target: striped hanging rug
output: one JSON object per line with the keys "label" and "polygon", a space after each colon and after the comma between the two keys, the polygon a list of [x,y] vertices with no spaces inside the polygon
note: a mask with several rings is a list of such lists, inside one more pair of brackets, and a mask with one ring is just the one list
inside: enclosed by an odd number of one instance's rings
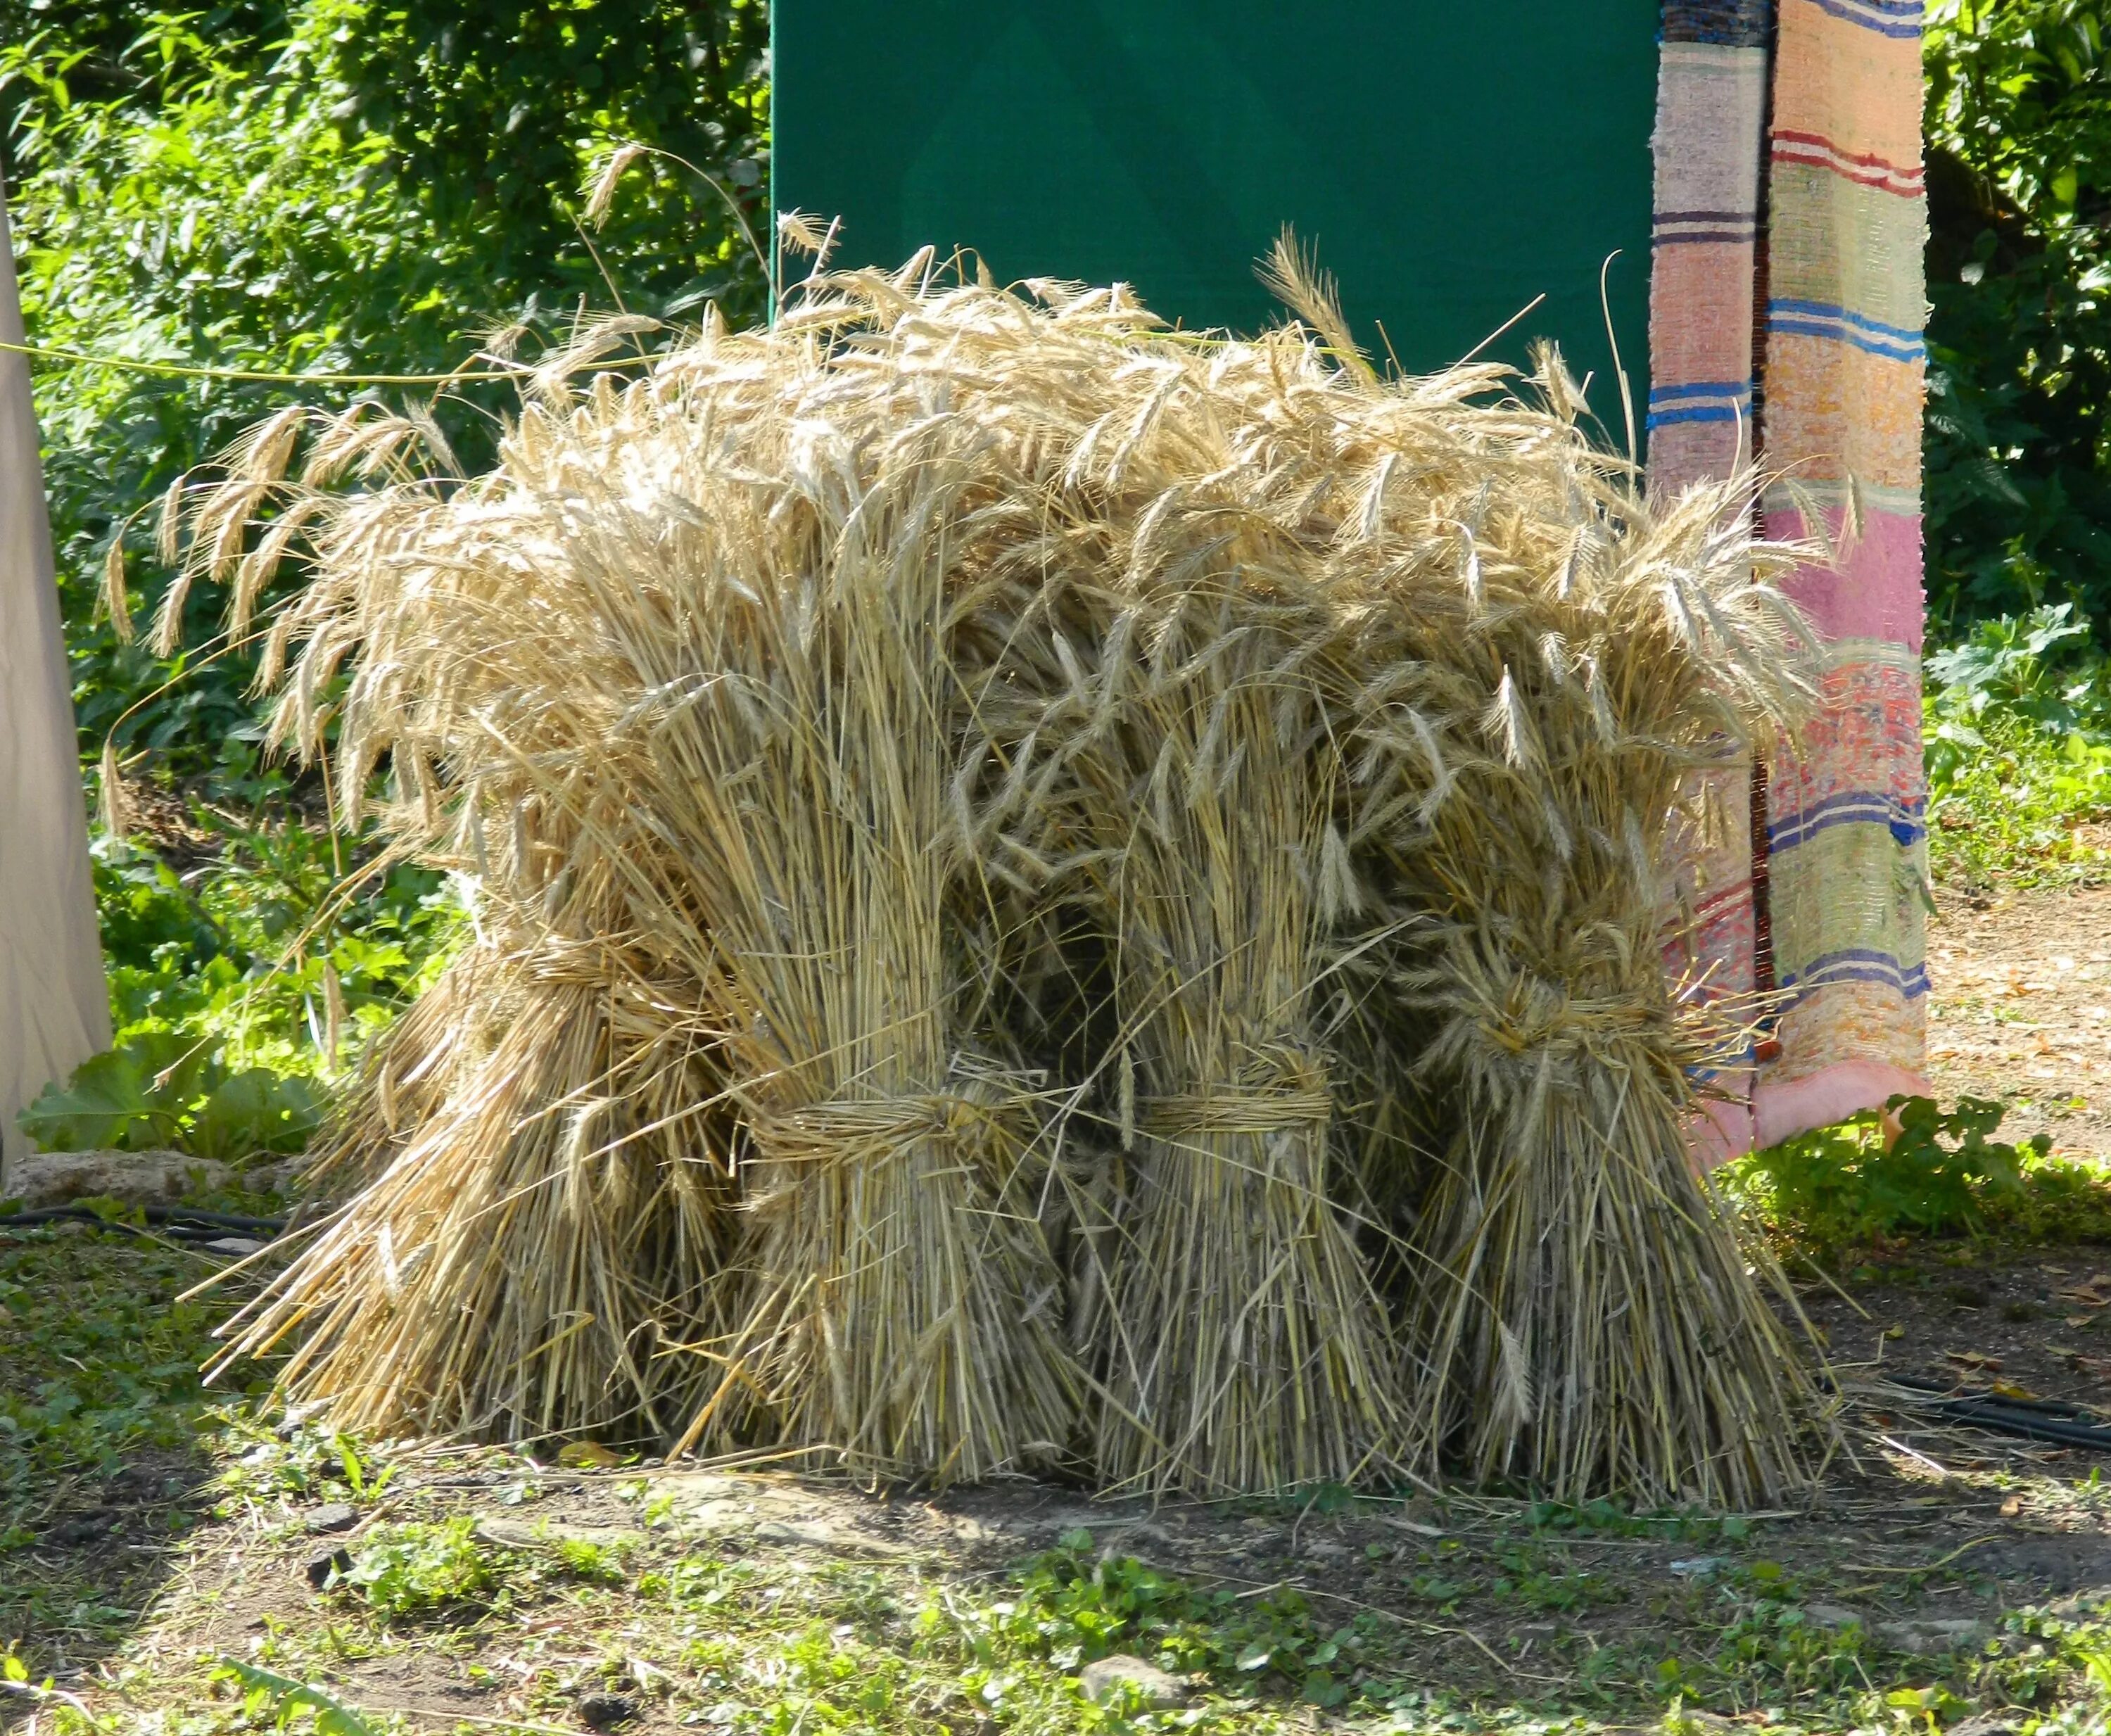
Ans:
{"label": "striped hanging rug", "polygon": [[1650,486],[1664,493],[1756,462],[1775,482],[1763,502],[1765,532],[1784,539],[1819,536],[1832,555],[1799,571],[1791,586],[1826,645],[1821,713],[1800,743],[1777,754],[1761,789],[1765,835],[1756,842],[1737,822],[1750,802],[1750,773],[1724,774],[1715,794],[1723,823],[1682,865],[1681,889],[1696,924],[1676,966],[1711,998],[1778,991],[1769,1038],[1720,1073],[1696,1149],[1711,1161],[1830,1123],[1900,1093],[1924,1094],[1927,871],[1920,675],[1923,608],[1919,460],[1924,369],[1921,25],[1918,0],[1730,0],[1664,9],[1651,318]]}
{"label": "striped hanging rug", "polygon": [[[1755,304],[1759,269],[1762,176],[1772,22],[1772,0],[1737,0],[1737,3],[1668,4],[1664,10],[1656,129],[1650,312],[1650,388],[1647,420],[1649,488],[1671,497],[1692,484],[1728,479],[1755,461]],[[1749,763],[1710,775],[1696,794],[1711,821],[1705,833],[1686,838],[1676,852],[1677,937],[1667,952],[1666,968],[1689,998],[1714,1007],[1729,1027],[1747,1020],[1758,984],[1759,925],[1755,905]],[[1695,1135],[1698,1154],[1711,1163],[1751,1148],[1754,1052],[1750,1043],[1702,1077],[1705,1116]]]}

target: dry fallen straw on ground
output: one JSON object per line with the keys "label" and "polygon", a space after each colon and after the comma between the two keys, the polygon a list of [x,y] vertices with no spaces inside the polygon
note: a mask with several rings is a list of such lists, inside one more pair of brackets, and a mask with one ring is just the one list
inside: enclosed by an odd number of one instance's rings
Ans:
{"label": "dry fallen straw on ground", "polygon": [[347,812],[385,761],[398,842],[470,877],[474,931],[441,985],[373,1055],[334,1147],[359,1188],[241,1325],[239,1348],[296,1346],[287,1382],[358,1428],[526,1436],[598,1429],[707,1452],[786,1448],[871,1476],[974,1479],[1026,1468],[1201,1493],[1464,1473],[1580,1494],[1756,1500],[1804,1476],[1812,1388],[1681,1134],[1711,1043],[1664,973],[1665,827],[1693,773],[1792,723],[1803,697],[1801,633],[1723,497],[1649,510],[1573,425],[1573,389],[1551,359],[1523,386],[1490,367],[1387,383],[1356,357],[1325,293],[1286,251],[1276,275],[1303,320],[1249,341],[1166,332],[1122,289],[958,285],[931,269],[816,277],[765,333],[706,329],[650,365],[581,373],[624,334],[607,326],[536,375],[491,475],[448,480],[424,418],[284,416],[258,432],[195,521],[193,566],[232,576],[238,626],[284,552],[306,541],[314,566],[272,629],[282,736],[333,760]]}

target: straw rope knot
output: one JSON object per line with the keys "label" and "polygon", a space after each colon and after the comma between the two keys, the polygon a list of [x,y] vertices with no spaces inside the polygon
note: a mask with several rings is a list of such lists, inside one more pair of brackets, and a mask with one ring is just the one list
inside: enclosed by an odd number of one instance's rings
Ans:
{"label": "straw rope knot", "polygon": [[1334,1106],[1323,1057],[1301,1050],[1282,1047],[1256,1055],[1233,1079],[1210,1081],[1196,1091],[1147,1097],[1138,1102],[1138,1128],[1147,1136],[1166,1142],[1205,1136],[1264,1136],[1329,1123]]}
{"label": "straw rope knot", "polygon": [[974,1079],[957,1088],[920,1093],[826,1099],[775,1113],[754,1115],[748,1126],[760,1154],[771,1162],[860,1166],[879,1163],[932,1145],[961,1147],[963,1156],[983,1160],[997,1153],[1016,1154],[1031,1137],[1032,1124],[1024,1112],[1028,1093],[1023,1086],[1007,1089],[999,1082]]}

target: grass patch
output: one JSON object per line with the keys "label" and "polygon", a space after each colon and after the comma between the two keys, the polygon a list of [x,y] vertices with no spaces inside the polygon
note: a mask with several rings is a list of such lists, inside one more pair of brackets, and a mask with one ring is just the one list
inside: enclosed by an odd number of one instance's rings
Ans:
{"label": "grass patch", "polygon": [[[1759,1531],[1717,1538],[1707,1555],[1637,1557],[1600,1538],[1600,1566],[1578,1561],[1578,1538],[1514,1514],[1421,1547],[1366,1543],[1355,1577],[1337,1568],[1299,1587],[1247,1588],[1145,1563],[1072,1538],[993,1583],[941,1566],[822,1561],[656,1538],[648,1570],[618,1585],[493,1571],[511,1600],[450,1625],[411,1620],[358,1601],[332,1600],[329,1620],[270,1620],[244,1661],[205,1656],[180,1680],[133,1665],[116,1675],[128,1711],[111,1729],[145,1729],[159,1710],[181,1709],[187,1736],[233,1736],[269,1709],[298,1710],[290,1684],[381,1729],[395,1707],[382,1683],[458,1684],[488,1724],[574,1726],[589,1705],[662,1725],[753,1736],[937,1730],[1026,1736],[1197,1729],[1256,1736],[1313,1727],[1323,1711],[1337,1727],[1382,1732],[1626,1727],[1736,1716],[1786,1731],[1927,1729],[1927,1709],[1945,1720],[1997,1710],[2041,1712],[2055,1729],[2093,1728],[2105,1707],[2098,1672],[2111,1647],[2103,1611],[2085,1603],[2004,1609],[1939,1653],[1909,1656],[1888,1637],[1882,1609],[1842,1624],[1826,1601],[1865,1590],[1863,1544],[1781,1556]],[[1076,1681],[1085,1664],[1116,1652],[1141,1656],[1184,1680],[1188,1703],[1154,1711],[1133,1696],[1094,1706]],[[1897,1588],[1965,1595],[1968,1570],[1936,1560]]]}
{"label": "grass patch", "polygon": [[[71,1225],[0,1235],[11,1356],[0,1363],[0,1480],[11,1521],[34,1534],[0,1554],[0,1654],[23,1679],[0,1697],[61,1736],[238,1736],[266,1729],[411,1731],[407,1706],[459,1708],[485,1729],[572,1728],[627,1706],[637,1728],[699,1729],[715,1736],[1050,1735],[1193,1729],[1260,1736],[1332,1726],[1373,1733],[1700,1728],[1729,1717],[1784,1731],[1917,1732],[1997,1712],[2059,1733],[2100,1728],[2111,1706],[2111,1609],[1981,1572],[1949,1516],[1986,1518],[1992,1490],[2089,1532],[2111,1519],[2111,1493],[2083,1478],[1996,1472],[1931,1500],[1895,1492],[1900,1522],[1873,1536],[1865,1515],[1793,1519],[1527,1501],[1368,1499],[1323,1488],[1298,1500],[1169,1507],[1119,1520],[1159,1540],[1109,1547],[1108,1519],[1037,1552],[963,1556],[939,1530],[878,1523],[920,1502],[874,1503],[840,1486],[799,1485],[800,1514],[892,1541],[870,1560],[747,1526],[707,1531],[679,1478],[536,1461],[511,1451],[403,1454],[205,1392],[194,1374],[216,1311],[171,1300],[204,1269],[196,1257]],[[1752,1161],[1741,1182],[1782,1234],[2048,1238],[2111,1225],[2096,1176],[2003,1141],[1991,1106],[1902,1107],[1908,1136],[1888,1147],[1867,1121]],[[1113,1653],[1136,1654],[1187,1684],[1186,1705],[1151,1711],[1134,1696],[1096,1706],[1080,1693],[1079,1672]],[[304,1517],[322,1502],[349,1502],[361,1516],[335,1583],[311,1590],[303,1566],[341,1537],[310,1535]],[[1964,1612],[1983,1625],[1935,1652],[1905,1651],[1893,1622]],[[53,1546],[56,1526],[111,1506],[153,1512],[80,1546]],[[141,1466],[176,1477],[179,1494],[127,1493]],[[36,1692],[48,1671],[100,1722]],[[170,1552],[188,1533],[197,1570],[172,1578]]]}

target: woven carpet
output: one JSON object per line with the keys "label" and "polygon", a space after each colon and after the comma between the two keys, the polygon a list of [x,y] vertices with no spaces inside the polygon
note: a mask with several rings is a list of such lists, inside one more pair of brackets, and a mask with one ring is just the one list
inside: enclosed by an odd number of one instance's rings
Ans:
{"label": "woven carpet", "polygon": [[1755,908],[1747,772],[1725,774],[1714,793],[1717,823],[1687,850],[1679,884],[1692,925],[1677,967],[1700,995],[1720,1000],[1778,990],[1770,1037],[1717,1074],[1711,1120],[1696,1143],[1711,1161],[1881,1105],[1893,1093],[1925,1093],[1925,795],[1920,735],[1921,557],[1919,452],[1923,381],[1921,5],[1913,0],[1758,0],[1665,7],[1659,81],[1651,304],[1650,487],[1663,493],[1755,464],[1770,477],[1764,528],[1777,538],[1818,537],[1832,552],[1798,572],[1791,588],[1827,644],[1823,712],[1801,742],[1777,754],[1764,790],[1763,907]]}
{"label": "woven carpet", "polygon": [[[1743,4],[1666,5],[1660,52],[1652,244],[1648,472],[1651,491],[1668,496],[1696,482],[1727,479],[1755,462],[1755,309],[1772,0],[1743,0]],[[1730,1016],[1741,1023],[1756,989],[1756,933],[1748,766],[1714,775],[1701,794],[1710,823],[1677,850],[1678,919],[1668,968],[1693,999],[1740,1010]],[[1711,1094],[1696,1143],[1709,1162],[1750,1148],[1754,1055],[1750,1047],[1701,1081]]]}
{"label": "woven carpet", "polygon": [[1924,1093],[1927,870],[1920,672],[1923,615],[1920,454],[1925,366],[1921,34],[1919,0],[1782,0],[1775,61],[1771,133],[1769,257],[1764,358],[1766,468],[1795,484],[1775,487],[1766,502],[1766,529],[1787,538],[1825,530],[1838,552],[1798,574],[1793,589],[1829,647],[1823,715],[1794,756],[1783,756],[1771,783],[1768,833],[1774,962],[1786,1000],[1779,1018],[1780,1053],[1762,1066],[1755,1097],[1755,1136],[1763,1144],[1881,1102],[1893,1093]]}

